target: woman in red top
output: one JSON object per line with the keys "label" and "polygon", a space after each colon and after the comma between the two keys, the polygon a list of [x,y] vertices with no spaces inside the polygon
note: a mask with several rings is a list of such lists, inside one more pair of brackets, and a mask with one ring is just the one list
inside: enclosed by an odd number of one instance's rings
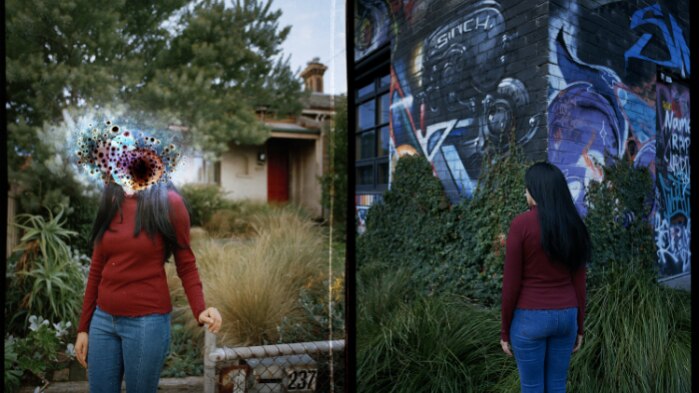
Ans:
{"label": "woman in red top", "polygon": [[586,293],[585,284],[585,266],[591,255],[591,243],[587,229],[575,206],[564,176],[558,168],[551,164],[542,162],[532,165],[525,174],[526,196],[530,210],[517,216],[512,222],[506,241],[506,254],[503,278],[501,344],[503,351],[511,357],[513,351],[519,370],[522,392],[565,392],[567,375],[571,354],[579,349],[582,343]]}
{"label": "woman in red top", "polygon": [[207,324],[210,331],[217,333],[221,326],[221,316],[214,307],[206,308],[195,258],[189,243],[190,218],[183,199],[169,182],[150,184],[136,192],[127,185],[123,187],[113,181],[107,182],[92,232],[93,253],[75,347],[78,360],[88,371],[88,378],[91,392],[120,392],[123,377],[128,392],[156,392],[161,370],[169,349],[171,301],[163,264],[173,255],[192,313],[200,325]]}

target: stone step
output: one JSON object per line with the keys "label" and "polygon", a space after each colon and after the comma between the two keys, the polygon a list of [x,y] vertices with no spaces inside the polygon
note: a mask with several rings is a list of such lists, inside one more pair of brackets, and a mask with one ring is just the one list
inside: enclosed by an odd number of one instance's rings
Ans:
{"label": "stone step", "polygon": [[[203,392],[203,376],[191,376],[184,378],[161,378],[158,387],[158,392],[168,393]],[[49,385],[44,392],[49,393],[89,393],[88,383],[85,380],[80,382],[54,382]],[[19,393],[30,393],[34,392],[35,386],[26,386],[19,389]],[[126,384],[122,383],[122,392],[126,392],[125,385]]]}

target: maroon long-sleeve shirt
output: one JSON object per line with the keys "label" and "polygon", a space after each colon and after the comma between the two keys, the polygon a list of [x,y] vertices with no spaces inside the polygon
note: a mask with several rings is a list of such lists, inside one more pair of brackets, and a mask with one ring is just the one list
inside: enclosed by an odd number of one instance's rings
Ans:
{"label": "maroon long-sleeve shirt", "polygon": [[[143,229],[137,237],[133,236],[138,201],[136,195],[125,197],[122,203],[123,220],[117,211],[102,239],[94,246],[78,331],[87,333],[96,305],[110,314],[120,316],[140,316],[155,313],[167,313],[173,310],[164,265],[164,238],[158,233],[152,240]],[[202,287],[194,255],[190,247],[190,218],[181,196],[173,191],[168,191],[169,215],[178,243],[185,247],[173,250],[177,273],[182,282],[191,309],[197,321],[200,313],[206,309]]]}
{"label": "maroon long-sleeve shirt", "polygon": [[540,224],[537,215],[536,206],[519,215],[512,221],[506,243],[505,265],[503,275],[501,340],[508,342],[511,322],[515,308],[530,309],[558,309],[572,307],[578,307],[578,334],[582,335],[585,310],[586,288],[586,270],[584,266],[571,273],[567,267],[559,263],[553,263],[541,246]]}

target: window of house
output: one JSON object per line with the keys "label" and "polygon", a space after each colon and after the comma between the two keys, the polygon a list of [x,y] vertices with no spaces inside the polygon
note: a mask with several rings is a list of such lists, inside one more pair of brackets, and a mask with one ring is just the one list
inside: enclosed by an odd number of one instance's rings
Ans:
{"label": "window of house", "polygon": [[359,87],[355,92],[356,112],[355,148],[356,191],[381,191],[386,190],[388,185],[389,141],[389,95],[390,73],[387,68],[358,83]]}

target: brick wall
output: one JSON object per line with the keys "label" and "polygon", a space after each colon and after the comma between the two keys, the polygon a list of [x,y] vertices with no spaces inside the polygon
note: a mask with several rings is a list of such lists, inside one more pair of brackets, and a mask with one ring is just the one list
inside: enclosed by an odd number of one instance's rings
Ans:
{"label": "brick wall", "polygon": [[[513,131],[528,160],[549,160],[563,170],[579,210],[584,214],[584,187],[592,180],[600,180],[605,160],[626,159],[650,168],[656,183],[656,204],[650,219],[655,223],[661,277],[689,272],[689,92],[689,19],[688,0],[634,1],[576,0],[491,0],[469,1],[445,0],[401,1],[357,0],[355,60],[362,60],[387,41],[391,47],[391,171],[402,154],[421,154],[428,158],[452,202],[471,195],[479,177],[485,152],[508,153],[508,134]],[[659,70],[670,74],[671,80],[658,80]]]}
{"label": "brick wall", "polygon": [[514,131],[517,140],[531,160],[546,158],[545,102],[547,90],[545,73],[547,57],[547,26],[548,4],[545,0],[526,3],[518,1],[433,1],[394,8],[392,13],[393,31],[391,70],[393,78],[391,89],[392,168],[401,154],[419,153],[428,157],[452,202],[471,195],[479,177],[484,154],[488,151],[503,153],[508,151],[509,134]]}

